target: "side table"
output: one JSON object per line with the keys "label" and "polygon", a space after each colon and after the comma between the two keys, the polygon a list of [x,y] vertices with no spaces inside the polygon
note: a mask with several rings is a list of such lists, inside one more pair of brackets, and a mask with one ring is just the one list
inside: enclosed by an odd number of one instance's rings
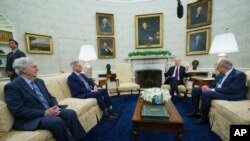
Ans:
{"label": "side table", "polygon": [[100,77],[104,77],[108,79],[112,82],[115,81],[116,77],[116,74],[114,73],[110,73],[112,74],[98,74],[99,79]]}
{"label": "side table", "polygon": [[102,87],[104,84],[106,87],[106,89],[108,89],[107,80],[106,78],[99,78],[97,79],[98,83],[98,86]]}
{"label": "side table", "polygon": [[210,85],[214,79],[215,78],[201,77],[192,77],[193,84],[193,88],[196,84],[197,85],[200,87],[203,85]]}

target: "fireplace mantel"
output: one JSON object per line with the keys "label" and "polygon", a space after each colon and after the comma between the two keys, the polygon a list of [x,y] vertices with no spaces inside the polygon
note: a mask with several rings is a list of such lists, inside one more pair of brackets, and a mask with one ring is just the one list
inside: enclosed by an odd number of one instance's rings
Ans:
{"label": "fireplace mantel", "polygon": [[173,58],[176,56],[138,56],[134,57],[127,57],[123,59],[128,60],[132,60],[130,61],[135,60],[143,60],[158,59],[166,59]]}
{"label": "fireplace mantel", "polygon": [[[158,69],[162,70],[162,78],[165,78],[164,77],[164,75],[166,64],[167,66],[169,62],[173,62],[171,61],[176,57],[174,56],[137,56],[135,57],[128,57],[124,58],[126,61],[132,65],[133,74],[135,77],[135,71],[142,70],[153,70]],[[163,84],[163,80],[165,79],[161,79]]]}

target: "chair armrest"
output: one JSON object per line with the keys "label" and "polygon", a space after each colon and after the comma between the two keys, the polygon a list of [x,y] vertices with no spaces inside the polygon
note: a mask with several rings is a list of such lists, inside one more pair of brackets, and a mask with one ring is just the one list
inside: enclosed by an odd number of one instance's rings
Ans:
{"label": "chair armrest", "polygon": [[119,79],[117,78],[115,79],[116,83],[116,89],[119,85]]}

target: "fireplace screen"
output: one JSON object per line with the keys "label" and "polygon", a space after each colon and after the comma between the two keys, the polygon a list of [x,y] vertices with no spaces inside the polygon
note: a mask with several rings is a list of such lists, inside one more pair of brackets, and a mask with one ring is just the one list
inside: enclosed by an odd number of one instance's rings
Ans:
{"label": "fireplace screen", "polygon": [[156,87],[160,87],[162,84],[162,70],[137,70],[135,74],[136,74],[136,80],[137,84],[139,84],[141,88],[147,88]]}

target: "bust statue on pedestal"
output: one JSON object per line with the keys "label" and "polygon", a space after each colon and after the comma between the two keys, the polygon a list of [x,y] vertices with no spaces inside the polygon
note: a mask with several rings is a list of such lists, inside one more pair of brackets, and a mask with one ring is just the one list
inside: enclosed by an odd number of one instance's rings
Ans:
{"label": "bust statue on pedestal", "polygon": [[111,74],[111,65],[109,64],[106,65],[107,73],[107,74]]}

